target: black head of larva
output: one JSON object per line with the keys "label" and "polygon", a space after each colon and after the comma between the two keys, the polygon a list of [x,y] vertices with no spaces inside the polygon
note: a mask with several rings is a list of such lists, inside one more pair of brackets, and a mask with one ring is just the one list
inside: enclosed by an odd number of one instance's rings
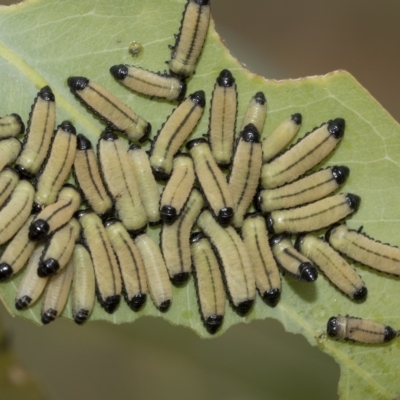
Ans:
{"label": "black head of larva", "polygon": [[274,221],[271,215],[271,213],[267,213],[265,216],[266,226],[269,233],[274,234],[275,234],[274,225]]}
{"label": "black head of larva", "polygon": [[296,114],[291,115],[291,119],[295,124],[300,125],[302,122],[302,114],[298,113],[294,113]]}
{"label": "black head of larva", "polygon": [[211,0],[193,0],[195,3],[201,6],[204,6],[209,5],[210,1]]}
{"label": "black head of larva", "polygon": [[260,141],[260,136],[259,132],[257,128],[254,124],[251,123],[245,126],[240,134],[240,136],[243,140],[244,141],[248,143],[259,143]]}
{"label": "black head of larva", "polygon": [[327,324],[327,332],[328,336],[332,337],[336,337],[338,332],[338,325],[337,318],[335,317],[330,317]]}
{"label": "black head of larva", "polygon": [[166,181],[169,179],[170,175],[171,174],[166,173],[164,169],[162,168],[155,167],[151,167],[153,175],[157,181]]}
{"label": "black head of larva", "polygon": [[13,113],[9,115],[13,116],[21,127],[20,131],[17,133],[20,134],[24,133],[25,127],[25,126],[21,118],[18,114],[14,113]]}
{"label": "black head of larva", "polygon": [[145,128],[143,136],[139,139],[139,142],[142,143],[146,142],[148,139],[150,135],[152,129],[152,125],[148,122],[147,123],[146,128]]}
{"label": "black head of larva", "polygon": [[140,310],[142,308],[145,303],[147,299],[147,295],[145,294],[138,294],[134,296],[128,301],[128,303],[129,307],[134,311],[136,312]]}
{"label": "black head of larva", "polygon": [[161,206],[160,213],[162,221],[166,224],[171,224],[176,220],[178,216],[176,210],[176,208],[168,205]]}
{"label": "black head of larva", "polygon": [[195,92],[190,95],[189,96],[192,101],[200,107],[203,108],[205,107],[205,92],[202,90],[200,90]]}
{"label": "black head of larva", "polygon": [[114,219],[109,219],[104,222],[104,226],[107,227],[111,226],[120,221],[116,220],[118,219],[112,218]]}
{"label": "black head of larva", "polygon": [[344,134],[345,124],[345,120],[341,118],[336,118],[336,119],[328,121],[328,131],[337,139],[338,139],[342,138]]}
{"label": "black head of larva", "polygon": [[254,303],[254,300],[250,299],[252,300],[247,300],[240,303],[236,306],[235,307],[235,311],[241,316],[245,316],[249,311],[252,307]]}
{"label": "black head of larva", "polygon": [[198,139],[194,139],[188,142],[187,141],[186,147],[189,151],[194,147],[201,144],[205,143],[208,144],[208,141],[206,139],[202,138],[196,138]]}
{"label": "black head of larva", "polygon": [[273,307],[277,304],[279,300],[281,295],[281,291],[278,289],[272,289],[265,291],[262,295],[262,297],[266,304]]}
{"label": "black head of larva", "polygon": [[100,140],[110,141],[114,141],[119,139],[118,135],[111,129],[110,128],[106,128],[101,134],[100,136]]}
{"label": "black head of larva", "polygon": [[141,150],[141,146],[137,144],[132,144],[129,146],[129,150],[133,151],[140,150]]}
{"label": "black head of larva", "polygon": [[217,82],[218,86],[223,87],[231,87],[234,85],[235,81],[235,79],[232,74],[228,69],[223,69],[217,79]]}
{"label": "black head of larva", "polygon": [[289,237],[285,234],[279,234],[281,235],[274,236],[274,237],[270,239],[270,244],[271,246],[276,245],[282,241],[283,240]]}
{"label": "black head of larva", "polygon": [[89,82],[89,79],[88,79],[84,77],[70,77],[67,79],[67,83],[69,87],[72,91],[79,91],[85,89]]}
{"label": "black head of larva", "polygon": [[44,206],[38,203],[34,202],[32,206],[32,214],[38,214],[43,210]]}
{"label": "black head of larva", "polygon": [[195,232],[191,234],[190,239],[190,244],[196,243],[205,238],[207,238],[206,237],[203,232]]}
{"label": "black head of larva", "polygon": [[182,101],[185,97],[186,92],[187,88],[186,80],[182,79],[180,84],[180,88],[179,95],[176,99],[178,101]]}
{"label": "black head of larva", "polygon": [[77,137],[77,150],[88,150],[92,149],[92,145],[89,139],[88,139],[82,134],[78,134]]}
{"label": "black head of larva", "polygon": [[355,300],[360,302],[366,300],[366,299],[368,292],[367,288],[363,286],[354,293],[353,298]]}
{"label": "black head of larva", "polygon": [[349,193],[346,196],[346,200],[349,206],[352,210],[357,211],[359,207],[361,202],[361,198],[357,195],[356,195]]}
{"label": "black head of larva", "polygon": [[2,282],[8,279],[12,276],[13,272],[13,271],[12,267],[8,264],[3,262],[4,263],[0,263],[0,282]]}
{"label": "black head of larva", "polygon": [[84,309],[80,309],[74,316],[74,321],[78,324],[80,325],[84,323],[87,319],[89,315],[89,311]]}
{"label": "black head of larva", "polygon": [[313,282],[317,279],[318,275],[318,272],[316,268],[309,262],[304,262],[300,264],[299,269],[299,274],[300,278],[306,282]]}
{"label": "black head of larva", "polygon": [[324,236],[325,241],[328,242],[329,242],[330,237],[333,231],[339,226],[341,225],[338,223],[336,223],[332,225],[326,232]]}
{"label": "black head of larva", "polygon": [[54,275],[59,271],[60,267],[59,262],[53,258],[49,258],[39,263],[38,269],[37,270],[38,276],[42,278],[47,277],[53,276]]}
{"label": "black head of larva", "polygon": [[254,197],[254,201],[253,199],[254,206],[257,212],[261,213],[262,211],[261,207],[262,203],[262,198],[261,191],[258,191]]}
{"label": "black head of larva", "polygon": [[55,97],[50,87],[48,86],[44,86],[46,87],[41,88],[38,94],[38,96],[42,98],[43,100],[48,101],[54,102],[55,101]]}
{"label": "black head of larva", "polygon": [[305,236],[306,236],[306,234],[303,234],[299,235],[296,239],[294,246],[296,250],[300,252],[300,249]]}
{"label": "black head of larva", "polygon": [[63,121],[57,128],[57,129],[61,129],[66,132],[72,134],[76,135],[76,130],[72,123],[69,121]]}
{"label": "black head of larva", "polygon": [[47,234],[49,231],[50,227],[47,221],[40,219],[33,221],[29,227],[29,229],[28,236],[31,241],[39,241],[43,239]]}
{"label": "black head of larva", "polygon": [[234,211],[233,208],[229,207],[225,207],[221,209],[220,208],[219,214],[218,212],[217,219],[218,223],[222,226],[228,226],[232,220],[234,215]]}
{"label": "black head of larva", "polygon": [[267,101],[265,96],[263,92],[257,92],[254,96],[254,98],[255,102],[261,105],[264,105],[266,102]]}
{"label": "black head of larva", "polygon": [[392,340],[396,337],[397,333],[394,329],[389,326],[385,326],[384,333],[384,341],[387,342],[391,341]]}
{"label": "black head of larva", "polygon": [[348,177],[350,172],[350,169],[346,166],[336,166],[332,167],[332,175],[336,182],[340,185],[344,184]]}
{"label": "black head of larva", "polygon": [[162,312],[165,312],[169,309],[171,304],[171,300],[166,300],[164,301],[159,305],[158,310]]}
{"label": "black head of larva", "polygon": [[31,303],[32,302],[32,298],[28,296],[24,296],[16,300],[15,304],[15,308],[18,310],[23,310],[27,308]]}
{"label": "black head of larva", "polygon": [[204,325],[209,334],[215,334],[222,324],[223,322],[223,316],[221,315],[211,315],[204,321]]}
{"label": "black head of larva", "polygon": [[57,310],[50,308],[52,309],[49,309],[41,315],[41,321],[43,324],[47,324],[55,320],[58,314]]}
{"label": "black head of larva", "polygon": [[120,295],[111,295],[113,296],[108,296],[102,304],[102,306],[106,312],[111,314],[112,313],[115,311],[118,306],[120,302]]}
{"label": "black head of larva", "polygon": [[171,277],[170,279],[174,286],[179,287],[184,285],[188,280],[190,276],[191,275],[187,272],[180,272],[182,273],[178,273]]}
{"label": "black head of larva", "polygon": [[28,180],[33,178],[34,176],[31,172],[25,169],[26,168],[21,165],[17,164],[14,167],[14,169],[18,174],[21,179],[26,179]]}
{"label": "black head of larva", "polygon": [[120,64],[119,65],[115,65],[111,67],[109,71],[113,76],[115,79],[120,80],[124,80],[128,74],[128,69],[126,65]]}

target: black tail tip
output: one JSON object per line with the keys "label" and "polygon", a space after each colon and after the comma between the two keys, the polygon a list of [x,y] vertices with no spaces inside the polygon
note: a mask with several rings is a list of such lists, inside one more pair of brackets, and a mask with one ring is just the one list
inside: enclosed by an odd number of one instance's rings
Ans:
{"label": "black tail tip", "polygon": [[193,0],[195,3],[201,6],[205,6],[210,4],[210,0]]}
{"label": "black tail tip", "polygon": [[20,126],[21,127],[19,132],[17,133],[19,134],[23,134],[25,130],[25,125],[22,120],[22,119],[19,114],[14,113],[10,114],[10,115],[14,117],[17,122]]}
{"label": "black tail tip", "polygon": [[77,150],[87,150],[92,149],[92,145],[90,140],[87,137],[82,134],[78,134],[77,137]]}
{"label": "black tail tip", "polygon": [[163,168],[159,167],[151,167],[153,175],[157,181],[166,181],[168,180],[170,176]]}
{"label": "black tail tip", "polygon": [[89,310],[83,309],[79,309],[78,312],[73,315],[74,321],[79,325],[83,324],[88,318],[90,313],[89,314]]}
{"label": "black tail tip", "polygon": [[329,243],[332,232],[339,226],[341,225],[338,223],[336,223],[334,224],[330,227],[329,228],[326,232],[324,236],[325,241]]}
{"label": "black tail tip", "polygon": [[209,334],[215,334],[219,329],[223,322],[224,317],[221,315],[212,315],[208,317],[208,318],[204,320],[204,325]]}
{"label": "black tail tip", "polygon": [[23,310],[27,308],[31,304],[32,300],[32,298],[28,296],[24,296],[16,300],[15,304],[15,308],[18,310]]}
{"label": "black tail tip", "polygon": [[195,232],[191,234],[190,239],[190,244],[198,243],[198,242],[206,237],[203,232]]}
{"label": "black tail tip", "polygon": [[126,65],[120,64],[119,65],[115,65],[111,67],[109,71],[113,76],[115,79],[120,80],[124,80],[126,77],[128,73],[128,69]]}
{"label": "black tail tip", "polygon": [[204,138],[198,138],[196,139],[190,140],[186,145],[186,149],[190,151],[193,148],[199,145],[204,143],[208,144],[208,141]]}
{"label": "black tail tip", "polygon": [[152,127],[152,126],[148,121],[147,124],[144,130],[143,136],[139,139],[139,142],[142,143],[146,142],[149,138],[151,133]]}

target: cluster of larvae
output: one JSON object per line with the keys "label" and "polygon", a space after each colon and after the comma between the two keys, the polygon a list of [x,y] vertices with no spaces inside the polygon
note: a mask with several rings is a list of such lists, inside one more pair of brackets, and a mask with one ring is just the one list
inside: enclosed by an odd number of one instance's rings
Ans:
{"label": "cluster of larvae", "polygon": [[[71,121],[63,121],[54,132],[56,115],[55,98],[48,85],[40,90],[33,104],[23,145],[14,137],[23,133],[24,126],[19,116],[12,114],[0,120],[0,202],[0,244],[7,243],[0,257],[0,281],[8,280],[25,267],[14,305],[20,310],[30,307],[44,293],[42,301],[42,323],[48,323],[61,314],[71,288],[73,319],[80,324],[89,318],[96,296],[106,312],[113,313],[118,307],[122,293],[131,310],[138,311],[145,305],[148,292],[157,310],[165,313],[172,304],[172,285],[185,285],[193,270],[202,322],[209,333],[214,334],[223,323],[227,295],[233,309],[242,317],[251,310],[257,290],[267,305],[276,306],[281,294],[280,267],[284,272],[304,282],[314,282],[318,275],[317,265],[332,283],[352,300],[362,301],[366,298],[367,290],[361,278],[337,251],[359,262],[392,274],[400,275],[400,249],[377,242],[361,233],[336,224],[357,210],[360,203],[359,196],[349,193],[331,195],[346,181],[350,170],[344,166],[334,166],[308,173],[334,150],[344,135],[345,121],[340,117],[324,123],[284,150],[298,132],[303,117],[298,113],[291,115],[266,137],[262,136],[267,109],[266,97],[262,92],[256,93],[250,101],[237,137],[235,138],[238,100],[235,79],[229,70],[223,69],[217,78],[211,100],[209,129],[204,138],[188,140],[206,108],[206,95],[201,89],[186,97],[186,81],[194,72],[207,32],[210,15],[209,0],[189,0],[186,5],[179,33],[169,62],[170,74],[160,74],[129,65],[115,65],[110,68],[111,75],[128,88],[138,93],[179,103],[152,139],[149,155],[140,145],[151,137],[151,124],[99,84],[86,77],[69,77],[67,83],[73,94],[86,106],[108,124],[97,142],[97,156],[89,139],[76,131]],[[333,336],[364,341],[363,336],[349,334],[367,321],[341,316],[329,320],[328,333]],[[372,330],[379,331],[383,342],[395,337],[395,330],[377,325]],[[146,232],[147,225],[160,225],[160,246]],[[324,241],[308,233],[331,226]],[[75,185],[65,184],[72,170]],[[161,195],[156,181],[164,181],[165,185]],[[291,239],[291,234],[299,235],[294,246]],[[130,145],[120,136],[116,132],[126,135]],[[257,212],[249,213],[253,203]]]}

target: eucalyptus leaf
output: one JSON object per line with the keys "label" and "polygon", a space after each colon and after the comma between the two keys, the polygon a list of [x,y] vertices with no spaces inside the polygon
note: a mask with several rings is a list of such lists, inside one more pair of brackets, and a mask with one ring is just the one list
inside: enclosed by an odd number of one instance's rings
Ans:
{"label": "eucalyptus leaf", "polygon": [[[73,122],[78,131],[96,142],[105,125],[80,104],[69,91],[66,81],[69,76],[85,76],[106,87],[153,125],[153,136],[176,105],[161,100],[152,100],[129,91],[113,79],[109,72],[110,66],[121,63],[132,64],[154,71],[164,71],[170,55],[169,45],[175,44],[173,34],[178,32],[185,0],[98,0],[92,1],[70,0],[30,0],[12,7],[0,7],[0,80],[3,96],[0,106],[0,116],[16,112],[26,121],[34,98],[39,89],[48,83],[56,96],[58,124],[67,119]],[[348,222],[349,227],[358,228],[361,224],[369,235],[394,245],[400,245],[398,222],[400,218],[398,202],[400,195],[400,126],[351,75],[344,71],[337,71],[326,75],[294,80],[274,81],[252,74],[230,55],[211,22],[206,43],[195,74],[188,82],[188,93],[203,89],[209,104],[215,80],[222,68],[229,68],[235,77],[239,92],[238,128],[251,97],[258,91],[265,92],[268,103],[268,115],[263,135],[267,135],[283,120],[295,112],[303,113],[303,122],[298,137],[329,119],[341,117],[346,120],[345,136],[341,144],[323,165],[347,165],[352,171],[343,191],[362,196],[361,208]],[[355,304],[337,290],[322,276],[313,284],[305,284],[284,276],[282,297],[276,308],[270,308],[258,297],[252,311],[245,318],[239,317],[229,306],[222,329],[214,336],[222,335],[231,325],[242,322],[247,323],[255,319],[274,318],[282,322],[288,332],[303,334],[309,342],[334,357],[341,366],[340,393],[343,399],[393,399],[400,396],[400,341],[376,346],[335,341],[327,338],[325,332],[327,319],[332,315],[345,314],[367,318],[400,329],[398,312],[400,300],[397,290],[399,279],[356,265],[369,290],[367,302]],[[162,316],[150,302],[139,312],[134,314],[124,302],[112,316],[96,304],[91,320],[104,320],[118,324],[131,322],[145,315],[160,316],[174,324],[187,326],[205,338],[210,337],[201,322],[192,278],[184,288],[174,289],[172,308]],[[0,285],[1,298],[10,313],[40,323],[40,303],[21,313],[14,308],[15,293],[21,278],[20,273],[12,281]],[[208,131],[208,109],[191,137],[199,137]],[[71,319],[71,308],[69,303],[62,316]],[[159,230],[150,228],[150,234],[158,240]],[[130,47],[139,52],[135,55],[128,51]]]}

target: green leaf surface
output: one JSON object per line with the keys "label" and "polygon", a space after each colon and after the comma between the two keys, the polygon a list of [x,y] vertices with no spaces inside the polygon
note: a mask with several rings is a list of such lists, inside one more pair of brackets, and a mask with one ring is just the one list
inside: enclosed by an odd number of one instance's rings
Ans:
{"label": "green leaf surface", "polygon": [[[101,0],[91,1],[69,0],[30,0],[16,6],[0,8],[0,81],[3,97],[0,103],[0,115],[18,112],[26,122],[37,90],[48,83],[54,91],[57,104],[57,125],[66,119],[71,120],[78,130],[96,141],[104,125],[82,106],[69,91],[65,80],[70,76],[82,75],[93,79],[114,93],[153,125],[153,136],[176,105],[167,102],[150,100],[127,90],[115,81],[108,72],[110,65],[122,63],[133,64],[154,71],[164,71],[170,55],[169,45],[174,43],[173,34],[178,32],[185,0]],[[370,236],[395,245],[400,245],[398,222],[400,218],[398,202],[400,195],[400,127],[355,79],[345,71],[337,71],[323,76],[281,81],[268,80],[251,73],[229,54],[211,22],[206,44],[195,74],[188,82],[188,94],[203,88],[209,103],[215,80],[221,69],[229,68],[235,76],[239,94],[238,127],[250,99],[256,91],[264,91],[268,100],[268,116],[263,135],[267,135],[284,119],[294,112],[303,113],[303,124],[298,136],[334,117],[346,118],[346,132],[342,143],[323,165],[345,164],[351,168],[351,174],[343,190],[362,196],[362,204],[358,212],[348,222],[349,227],[358,228],[361,224]],[[254,309],[244,318],[240,317],[228,306],[223,326],[216,336],[222,335],[231,325],[256,319],[275,318],[282,322],[288,332],[301,333],[312,344],[334,357],[341,366],[340,393],[343,399],[393,399],[400,395],[400,341],[374,346],[334,341],[326,338],[325,325],[331,315],[348,314],[374,320],[400,329],[398,285],[399,279],[356,265],[370,292],[364,304],[355,304],[337,290],[322,276],[313,284],[305,284],[284,276],[282,297],[276,308],[268,308],[258,296]],[[142,311],[134,314],[124,302],[113,315],[106,314],[97,303],[91,319],[120,323],[131,322],[145,315],[159,316],[173,323],[189,327],[203,337],[209,337],[200,320],[194,286],[192,278],[186,287],[174,290],[173,305],[166,314],[161,315],[149,301]],[[9,312],[40,324],[40,303],[20,313],[14,307],[15,292],[21,278],[20,274],[11,281],[0,285],[0,295]],[[207,109],[192,137],[206,133],[208,124]],[[141,44],[143,51],[134,58],[128,50],[133,41]],[[62,316],[72,318],[69,303]],[[158,230],[151,229],[151,235],[158,239]]]}

